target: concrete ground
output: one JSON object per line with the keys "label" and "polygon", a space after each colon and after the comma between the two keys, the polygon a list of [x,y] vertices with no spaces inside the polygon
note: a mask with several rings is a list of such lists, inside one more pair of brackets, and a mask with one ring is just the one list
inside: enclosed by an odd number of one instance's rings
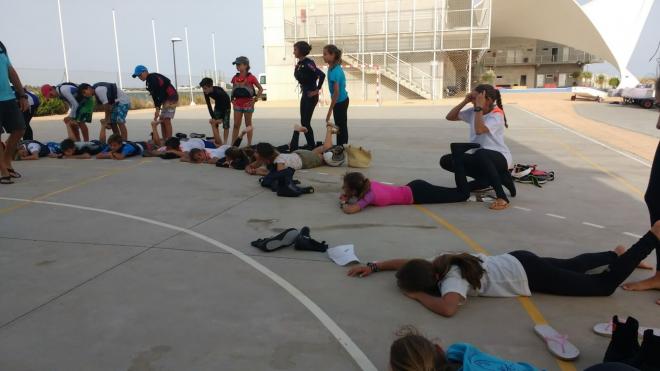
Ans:
{"label": "concrete ground", "polygon": [[[647,166],[509,105],[507,138],[516,162],[538,164],[541,168],[556,171],[557,180],[540,188],[521,184],[510,209],[493,213],[482,203],[372,208],[355,215],[344,215],[336,206],[342,168],[322,168],[296,174],[303,184],[315,186],[316,193],[296,199],[279,198],[258,185],[257,178],[238,171],[150,158],[121,161],[47,159],[14,164],[25,178],[0,190],[0,370],[315,370],[387,369],[389,347],[399,326],[411,324],[441,343],[468,342],[500,357],[527,362],[549,370],[582,369],[601,360],[609,340],[594,334],[590,327],[615,315],[634,315],[643,325],[660,327],[655,302],[660,292],[631,293],[618,290],[611,298],[572,298],[535,294],[530,300],[473,298],[450,320],[436,315],[399,293],[392,273],[380,273],[366,279],[350,278],[322,253],[302,252],[289,248],[266,255],[248,244],[289,227],[311,226],[312,236],[333,246],[352,242],[362,262],[398,257],[430,257],[442,252],[484,249],[493,255],[524,248],[545,256],[564,257],[634,243],[648,229],[648,214],[642,199],[650,170]],[[352,107],[349,112],[350,141],[373,150],[373,166],[365,172],[373,179],[401,184],[419,178],[451,187],[454,178],[437,167],[439,157],[448,151],[449,142],[466,140],[467,126],[443,120],[449,106],[428,107]],[[255,141],[287,142],[296,119],[296,108],[258,108],[255,117]],[[548,322],[582,350],[576,363],[558,363],[532,331],[535,323]],[[177,111],[175,131],[209,131],[204,107]],[[64,132],[62,123],[51,120],[33,122],[39,140],[60,140]],[[135,140],[146,138],[150,112],[130,112],[129,135]],[[318,107],[313,126],[320,131],[325,110]],[[630,280],[645,278],[652,272],[637,270]],[[25,203],[23,199],[49,203]]]}
{"label": "concrete ground", "polygon": [[651,136],[651,137],[660,138],[660,131],[656,129],[656,125],[653,123],[657,121],[658,110],[654,109],[645,109],[635,105],[611,104],[588,104],[589,102],[581,102],[575,105],[575,111],[582,116],[610,125],[619,127]]}

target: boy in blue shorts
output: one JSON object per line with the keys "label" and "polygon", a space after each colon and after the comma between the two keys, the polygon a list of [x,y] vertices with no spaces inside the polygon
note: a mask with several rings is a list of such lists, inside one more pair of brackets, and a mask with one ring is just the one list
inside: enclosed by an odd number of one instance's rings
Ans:
{"label": "boy in blue shorts", "polygon": [[97,103],[102,106],[105,116],[101,121],[101,130],[99,135],[99,139],[102,143],[106,141],[106,130],[111,129],[114,134],[120,134],[123,140],[127,140],[128,136],[126,125],[126,120],[127,114],[130,108],[130,98],[124,91],[118,88],[117,84],[104,82],[98,82],[92,86]]}

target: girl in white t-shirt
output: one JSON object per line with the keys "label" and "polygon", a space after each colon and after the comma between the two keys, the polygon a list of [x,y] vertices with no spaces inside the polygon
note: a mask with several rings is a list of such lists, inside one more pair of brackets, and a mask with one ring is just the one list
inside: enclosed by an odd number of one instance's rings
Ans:
{"label": "girl in white t-shirt", "polygon": [[[521,250],[502,255],[490,256],[478,254],[445,254],[435,258],[432,262],[424,259],[399,259],[368,263],[364,266],[357,266],[350,269],[347,275],[355,277],[365,277],[376,272],[388,270],[396,270],[397,284],[406,296],[418,301],[431,311],[447,317],[453,316],[466,301],[468,296],[505,297],[530,296],[532,291],[565,296],[610,296],[645,258],[655,250],[657,258],[656,269],[660,264],[660,220],[654,224],[651,230],[629,249],[618,247],[613,251],[582,254],[570,259],[563,259],[540,257],[529,251]],[[609,269],[597,274],[586,274],[590,270],[605,266]]]}
{"label": "girl in white t-shirt", "polygon": [[[469,124],[470,130],[470,142],[480,144],[481,148],[465,155],[465,166],[467,175],[475,179],[470,184],[472,191],[492,187],[498,198],[489,207],[494,210],[501,210],[508,207],[509,201],[503,189],[503,185],[509,190],[512,197],[516,196],[516,190],[509,170],[513,165],[511,153],[504,140],[504,130],[508,126],[502,103],[500,92],[491,85],[484,84],[476,87],[474,91],[468,94],[462,102],[455,107],[447,114],[446,119],[450,121],[463,121]],[[440,166],[449,171],[454,172],[453,159],[450,154],[441,157]],[[473,108],[463,109],[469,103],[473,104]]]}

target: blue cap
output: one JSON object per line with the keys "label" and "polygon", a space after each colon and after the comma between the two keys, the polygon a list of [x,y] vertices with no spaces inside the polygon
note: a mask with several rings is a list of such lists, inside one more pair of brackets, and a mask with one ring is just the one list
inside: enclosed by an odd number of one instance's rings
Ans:
{"label": "blue cap", "polygon": [[148,71],[147,67],[146,67],[143,65],[137,65],[134,70],[132,77],[135,78],[141,74],[142,73]]}

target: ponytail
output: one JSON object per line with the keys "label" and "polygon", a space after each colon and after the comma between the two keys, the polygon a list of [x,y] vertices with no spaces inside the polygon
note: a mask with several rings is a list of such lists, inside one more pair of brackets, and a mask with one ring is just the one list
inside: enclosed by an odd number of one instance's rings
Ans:
{"label": "ponytail", "polygon": [[499,107],[502,111],[502,115],[503,113],[504,119],[505,127],[508,128],[508,125],[506,115],[504,111],[503,105],[502,102],[501,93],[499,90],[495,90],[496,92],[496,97],[495,102],[498,108]]}
{"label": "ponytail", "polygon": [[456,265],[460,269],[462,278],[469,282],[471,287],[477,290],[481,288],[481,279],[485,271],[482,265],[482,260],[479,258],[467,253],[462,253],[458,254],[445,254],[438,257],[432,263],[434,271],[441,279],[444,278],[449,271],[452,265]]}

